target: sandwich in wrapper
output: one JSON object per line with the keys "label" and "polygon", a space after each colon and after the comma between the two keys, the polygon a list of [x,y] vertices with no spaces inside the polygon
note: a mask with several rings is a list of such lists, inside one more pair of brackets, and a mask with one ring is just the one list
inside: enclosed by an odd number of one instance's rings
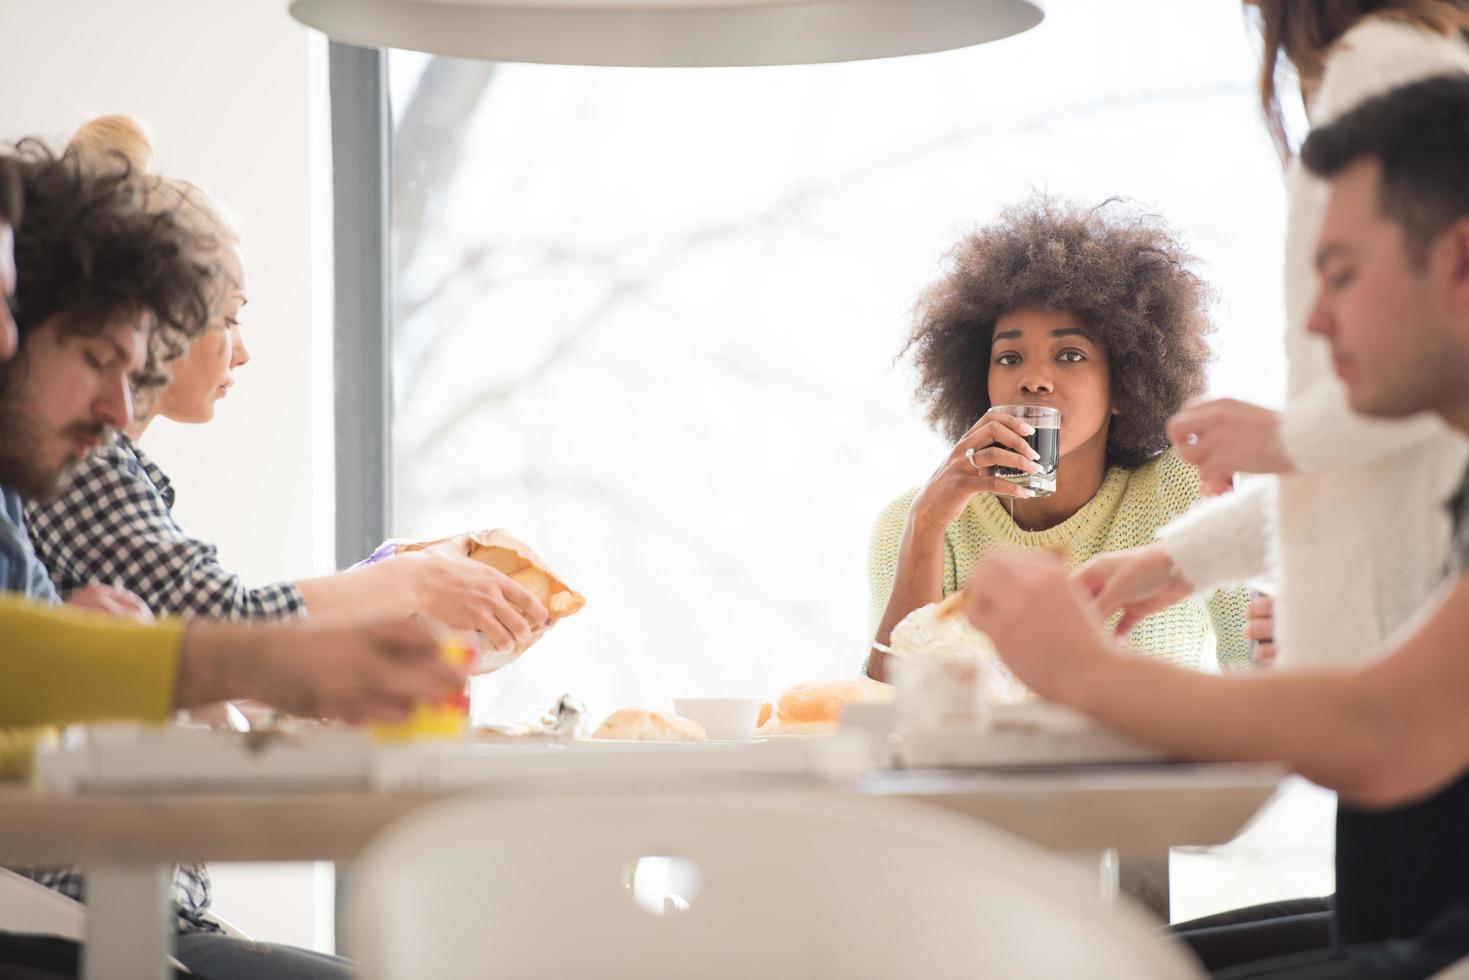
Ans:
{"label": "sandwich in wrapper", "polygon": [[[522,541],[503,529],[492,529],[467,535],[467,557],[484,563],[498,570],[532,594],[549,612],[549,620],[546,625],[534,631],[526,642],[519,644],[510,656],[512,660],[531,646],[553,625],[583,608],[586,599],[557,576],[540,556]],[[446,538],[433,541],[397,544],[396,551],[400,553],[434,548],[452,539]]]}
{"label": "sandwich in wrapper", "polygon": [[982,682],[987,700],[992,704],[1017,704],[1035,700],[1036,696],[1012,673],[999,656],[988,636],[974,627],[961,613],[964,592],[955,592],[941,601],[916,608],[894,627],[890,634],[889,647],[897,659],[910,663],[933,662],[973,662],[982,669]]}

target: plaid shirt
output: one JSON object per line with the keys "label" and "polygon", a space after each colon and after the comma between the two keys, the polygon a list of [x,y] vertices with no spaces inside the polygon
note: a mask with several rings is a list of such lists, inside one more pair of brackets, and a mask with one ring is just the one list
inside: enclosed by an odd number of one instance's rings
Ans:
{"label": "plaid shirt", "polygon": [[[170,894],[176,917],[177,932],[222,932],[221,928],[213,921],[205,918],[211,903],[210,893],[211,885],[207,868],[203,863],[176,866]],[[14,867],[10,869],[79,902],[85,902],[85,877],[79,865],[59,868]]]}
{"label": "plaid shirt", "polygon": [[219,564],[216,547],[187,535],[171,516],[175,493],[167,476],[124,437],[118,434],[113,441],[77,466],[64,481],[58,496],[50,504],[27,504],[27,521],[36,552],[63,593],[93,582],[115,585],[135,592],[154,613],[209,619],[276,619],[304,615],[306,603],[298,587],[286,582],[251,590]]}
{"label": "plaid shirt", "polygon": [[[37,553],[61,593],[94,582],[116,585],[136,593],[154,612],[213,619],[294,617],[305,613],[305,601],[297,587],[289,582],[250,590],[219,564],[215,547],[187,536],[171,516],[175,493],[167,476],[123,436],[119,436],[72,471],[52,503],[27,505],[27,525]],[[180,931],[218,931],[218,927],[203,918],[210,905],[210,882],[206,866],[198,864],[177,867],[171,891]],[[77,901],[84,901],[85,881],[79,868],[15,869]]]}

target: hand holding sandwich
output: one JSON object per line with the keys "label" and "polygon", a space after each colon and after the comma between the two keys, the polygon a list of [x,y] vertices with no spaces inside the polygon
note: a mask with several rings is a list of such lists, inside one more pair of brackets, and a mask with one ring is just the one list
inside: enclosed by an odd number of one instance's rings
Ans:
{"label": "hand holding sandwich", "polygon": [[451,628],[477,631],[483,634],[491,647],[496,650],[529,646],[535,632],[550,623],[550,613],[538,599],[503,571],[469,557],[471,544],[467,533],[435,543],[421,550],[406,552],[383,564],[387,568],[397,565],[405,586],[415,597],[415,611],[433,617]]}

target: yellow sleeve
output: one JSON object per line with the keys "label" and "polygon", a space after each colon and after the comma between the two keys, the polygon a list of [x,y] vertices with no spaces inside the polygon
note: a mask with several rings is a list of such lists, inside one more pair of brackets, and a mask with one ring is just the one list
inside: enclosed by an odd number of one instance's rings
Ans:
{"label": "yellow sleeve", "polygon": [[177,622],[143,625],[106,617],[33,604],[20,599],[0,596],[0,695],[0,726],[43,726],[116,719],[163,722],[172,712],[183,626]]}

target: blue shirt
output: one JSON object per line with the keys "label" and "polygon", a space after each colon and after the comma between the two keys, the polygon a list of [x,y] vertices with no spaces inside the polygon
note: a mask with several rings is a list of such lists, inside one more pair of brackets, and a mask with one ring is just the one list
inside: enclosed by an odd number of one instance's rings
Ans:
{"label": "blue shirt", "polygon": [[47,571],[35,554],[26,527],[22,501],[18,493],[6,485],[0,484],[0,591],[19,594],[41,602],[54,604],[61,602]]}

